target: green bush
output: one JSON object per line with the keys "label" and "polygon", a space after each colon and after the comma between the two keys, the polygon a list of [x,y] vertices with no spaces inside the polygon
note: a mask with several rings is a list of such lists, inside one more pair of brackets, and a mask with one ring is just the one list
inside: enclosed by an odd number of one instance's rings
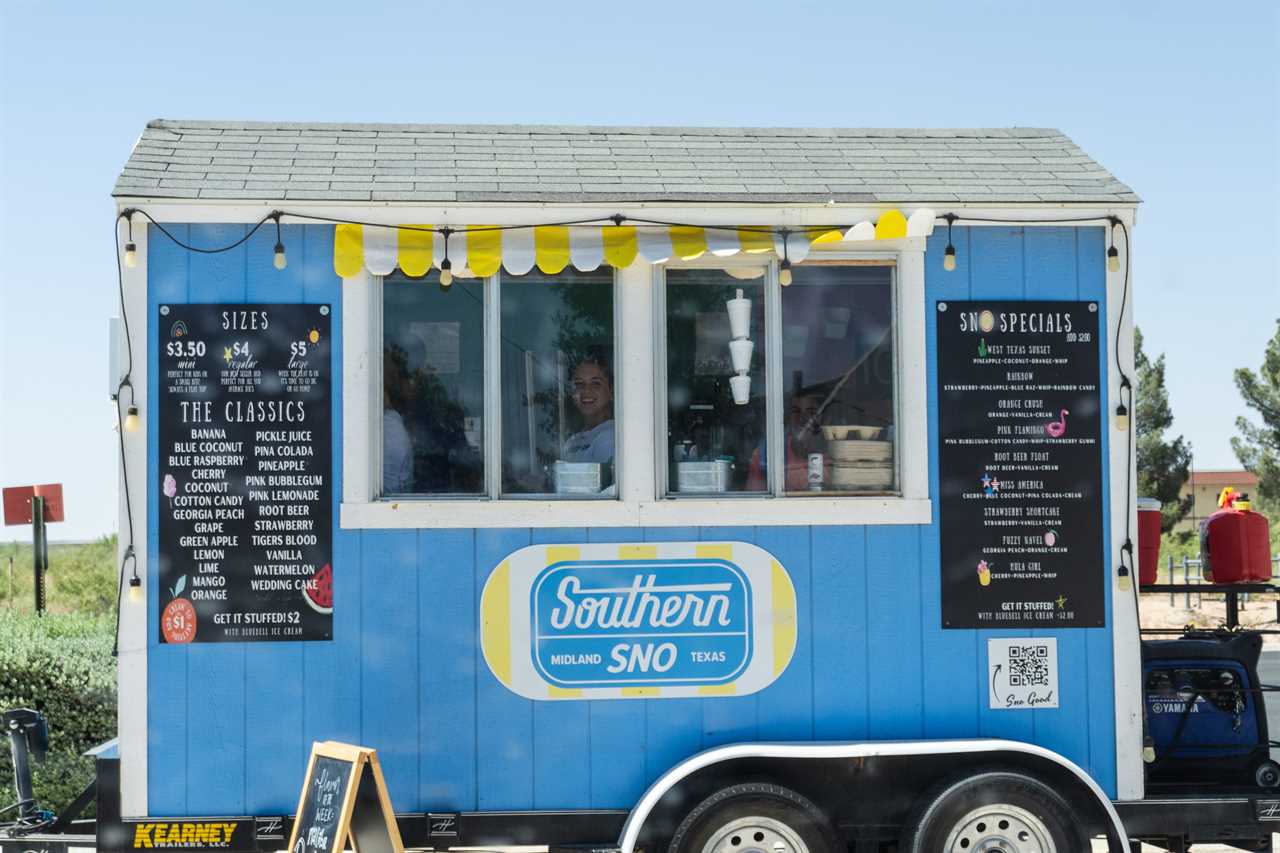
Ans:
{"label": "green bush", "polygon": [[[93,761],[80,753],[116,736],[116,660],[110,655],[114,620],[110,615],[50,614],[39,617],[29,613],[0,610],[0,710],[29,707],[45,713],[50,727],[50,748],[45,763],[33,767],[34,794],[41,807],[61,811],[93,777]],[[0,749],[0,808],[17,800],[7,736]]]}
{"label": "green bush", "polygon": [[[113,535],[85,544],[50,544],[49,549],[49,570],[46,579],[46,604],[50,612],[73,612],[102,614],[114,612],[118,581],[117,542]],[[33,554],[31,543],[0,543],[0,608],[14,610],[29,611],[33,609]]]}

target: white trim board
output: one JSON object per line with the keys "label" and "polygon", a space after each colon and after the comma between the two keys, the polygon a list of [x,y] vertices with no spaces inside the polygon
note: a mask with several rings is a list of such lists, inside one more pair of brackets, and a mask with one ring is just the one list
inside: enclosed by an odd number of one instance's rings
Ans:
{"label": "white trim board", "polygon": [[408,529],[618,527],[685,527],[928,524],[932,518],[932,502],[928,500],[891,497],[795,498],[777,499],[747,497],[716,499],[687,498],[667,500],[628,501],[606,500],[393,500],[341,504],[340,521],[341,529]]}
{"label": "white trim board", "polygon": [[[462,224],[481,222],[488,224],[531,224],[577,219],[606,219],[614,214],[644,211],[644,218],[694,224],[722,225],[727,223],[792,226],[856,223],[895,208],[908,212],[926,206],[939,213],[958,212],[981,218],[1026,220],[1089,217],[1103,219],[1111,215],[1134,216],[1137,204],[1115,203],[1104,205],[1055,204],[1040,203],[994,207],[961,203],[845,204],[673,202],[489,203],[416,204],[400,202],[328,202],[276,199],[257,201],[177,200],[166,197],[116,197],[117,211],[130,207],[143,208],[158,221],[177,223],[253,223],[277,209],[349,221],[363,221],[389,225],[409,223]],[[961,223],[980,227],[991,223]]]}
{"label": "white trim board", "polygon": [[[1121,255],[1121,270],[1115,273],[1107,272],[1107,345],[1108,405],[1104,415],[1109,431],[1109,462],[1111,535],[1108,553],[1108,577],[1112,592],[1112,644],[1116,739],[1116,796],[1120,800],[1140,799],[1144,796],[1143,735],[1140,651],[1138,629],[1139,621],[1134,592],[1121,590],[1117,572],[1119,555],[1125,540],[1126,525],[1133,533],[1136,545],[1137,518],[1136,501],[1126,507],[1126,496],[1137,497],[1136,474],[1136,448],[1133,460],[1127,458],[1130,433],[1117,430],[1112,414],[1120,401],[1121,379],[1116,367],[1117,354],[1126,374],[1137,384],[1133,358],[1134,280],[1131,267],[1127,304],[1121,319],[1121,301],[1124,289],[1124,262],[1131,259],[1131,247],[1117,234],[1117,246]],[[1130,215],[1120,214],[1128,226],[1131,241],[1134,223]],[[1114,352],[1118,332],[1121,346],[1119,353]],[[1130,579],[1136,587],[1137,576]]]}
{"label": "white trim board", "polygon": [[[131,602],[126,588],[120,606],[119,651],[117,662],[118,733],[121,762],[121,815],[126,816],[146,816],[148,807],[148,613],[153,604],[149,587],[148,432],[151,423],[148,395],[149,332],[148,291],[148,227],[142,225],[133,229],[137,263],[133,269],[121,264],[129,336],[132,347],[131,389],[143,423],[139,430],[123,433],[129,492],[132,499],[134,542],[128,543],[129,523],[124,488],[118,489],[119,527],[117,567],[129,543],[133,545],[138,573],[142,580],[143,601]],[[121,248],[127,240],[128,227],[123,220],[116,221]],[[117,403],[123,411],[128,404],[129,390],[125,390]]]}

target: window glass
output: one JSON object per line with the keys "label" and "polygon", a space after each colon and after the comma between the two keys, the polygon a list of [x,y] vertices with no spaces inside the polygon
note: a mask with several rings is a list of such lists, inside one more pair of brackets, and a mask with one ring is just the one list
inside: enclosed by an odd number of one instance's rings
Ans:
{"label": "window glass", "polygon": [[793,283],[781,290],[782,355],[784,383],[785,469],[784,492],[794,495],[889,492],[895,488],[895,424],[892,323],[892,267],[810,264],[793,268]]}
{"label": "window glass", "polygon": [[740,275],[756,275],[742,280],[723,270],[673,269],[666,272],[667,448],[668,492],[675,495],[766,491],[766,410],[764,294],[764,268],[734,270]]}
{"label": "window glass", "polygon": [[500,288],[501,322],[502,491],[509,495],[535,495],[580,498],[615,496],[615,431],[613,273],[608,268],[586,273],[567,269],[551,277],[536,270],[521,276],[502,274]]}
{"label": "window glass", "polygon": [[475,495],[484,493],[484,292],[482,280],[456,278],[450,289],[439,288],[437,270],[420,279],[409,278],[398,271],[383,280],[383,341],[382,494],[389,494]]}

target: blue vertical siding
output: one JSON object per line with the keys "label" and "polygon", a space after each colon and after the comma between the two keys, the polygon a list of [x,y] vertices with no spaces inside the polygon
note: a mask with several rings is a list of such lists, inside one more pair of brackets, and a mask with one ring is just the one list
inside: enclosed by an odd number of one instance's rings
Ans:
{"label": "blue vertical siding", "polygon": [[[335,616],[333,642],[167,646],[159,644],[154,601],[148,615],[149,810],[153,815],[285,812],[292,808],[309,743],[328,738],[377,747],[398,811],[627,807],[667,768],[702,748],[732,741],[1000,736],[1040,743],[1083,765],[1112,794],[1115,784],[1111,630],[942,630],[940,615],[936,508],[934,523],[916,526],[334,531]],[[787,671],[760,694],[712,699],[532,702],[505,689],[491,675],[478,650],[478,597],[488,573],[506,554],[532,543],[709,540],[751,541],[774,554],[789,571],[796,589],[799,624],[795,654]],[[937,492],[936,302],[971,298],[1088,299],[1105,299],[1102,228],[956,228],[958,269],[950,274],[941,270],[945,231],[931,238],[926,259],[926,328],[931,489]],[[189,302],[327,302],[333,305],[334,519],[338,520],[341,489],[341,284],[332,271],[332,227],[294,225],[284,229],[290,264],[284,272],[270,266],[274,233],[259,232],[237,250],[213,256],[189,255],[153,231],[149,241],[150,317],[161,304]],[[987,638],[1031,633],[1058,639],[1061,708],[1028,712],[989,711],[985,683]],[[202,246],[243,236],[244,226],[174,226],[174,235]],[[157,553],[158,488],[148,494],[148,553]],[[150,470],[159,471],[156,423],[148,420]],[[153,328],[146,357],[156,364],[159,336]],[[149,397],[156,399],[157,378],[152,371]],[[147,575],[156,583],[154,555]]]}

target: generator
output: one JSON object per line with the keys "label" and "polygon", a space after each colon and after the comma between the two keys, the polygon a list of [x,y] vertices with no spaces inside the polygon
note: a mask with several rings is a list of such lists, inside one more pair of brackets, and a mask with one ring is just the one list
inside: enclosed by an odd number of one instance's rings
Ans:
{"label": "generator", "polygon": [[1148,736],[1154,749],[1155,758],[1148,766],[1147,780],[1153,785],[1192,786],[1202,789],[1207,784],[1273,789],[1280,785],[1280,767],[1271,758],[1263,689],[1256,674],[1263,638],[1258,632],[1212,631],[1188,631],[1176,640],[1147,640],[1142,643],[1144,706]]}

